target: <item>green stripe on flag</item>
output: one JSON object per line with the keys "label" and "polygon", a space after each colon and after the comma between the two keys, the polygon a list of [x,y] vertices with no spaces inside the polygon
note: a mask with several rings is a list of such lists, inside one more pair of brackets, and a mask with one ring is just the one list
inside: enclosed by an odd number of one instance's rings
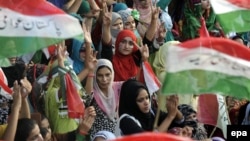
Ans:
{"label": "green stripe on flag", "polygon": [[218,14],[217,17],[222,27],[222,29],[226,32],[224,33],[228,33],[232,31],[237,32],[243,32],[250,31],[250,10],[240,10],[236,11],[222,14]]}
{"label": "green stripe on flag", "polygon": [[[55,38],[37,37],[2,37],[1,35],[0,40],[1,45],[0,48],[0,59],[2,59],[17,56],[21,56],[21,55],[29,53],[34,52],[43,48],[47,48],[48,46],[61,42],[61,41],[66,39],[62,38]],[[74,37],[75,38],[79,40],[82,40],[83,38],[82,34],[79,35]]]}
{"label": "green stripe on flag", "polygon": [[162,87],[162,93],[166,95],[179,94],[194,94],[215,93],[220,93],[223,95],[230,95],[235,97],[244,98],[250,99],[250,79],[244,78],[246,77],[241,77],[233,76],[222,73],[215,72],[202,70],[188,70],[186,71],[182,71],[174,73],[167,73],[164,83]]}

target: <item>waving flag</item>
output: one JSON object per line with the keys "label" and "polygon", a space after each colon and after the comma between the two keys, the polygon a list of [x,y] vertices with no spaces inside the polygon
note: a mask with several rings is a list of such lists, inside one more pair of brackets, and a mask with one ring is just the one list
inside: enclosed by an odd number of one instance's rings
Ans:
{"label": "waving flag", "polygon": [[196,39],[185,42],[176,46],[169,46],[167,53],[167,74],[162,88],[163,94],[171,95],[172,94],[193,94],[216,93],[221,93],[224,95],[230,95],[236,97],[249,99],[250,95],[250,52],[249,48],[234,41],[228,39],[222,38],[202,37]]}
{"label": "waving flag", "polygon": [[230,121],[228,115],[226,103],[224,97],[220,95],[212,94],[203,94],[205,95],[200,95],[198,101],[197,117],[200,122],[205,124],[212,125],[221,129],[225,138],[227,137],[227,125],[231,124],[230,123]]}
{"label": "waving flag", "polygon": [[0,67],[0,95],[3,95],[7,97],[10,97],[10,94],[12,94],[12,90],[8,87],[8,84],[7,79],[4,73]]}
{"label": "waving flag", "polygon": [[81,26],[76,18],[72,17],[45,0],[0,0],[0,44],[1,42],[0,51],[0,59],[9,57],[18,56],[22,55],[26,53],[34,52],[37,50],[48,47],[48,46],[59,42],[62,40],[70,38],[76,38],[80,39],[83,38],[83,32]]}
{"label": "waving flag", "polygon": [[164,133],[148,132],[144,132],[146,133],[141,133],[127,136],[123,136],[116,139],[110,141],[192,141],[192,139],[185,137],[183,137],[175,135]]}
{"label": "waving flag", "polygon": [[224,32],[227,33],[231,31],[238,32],[243,32],[250,31],[250,21],[249,17],[250,13],[250,1],[248,0],[210,0],[211,6],[212,4],[213,9],[216,14]]}

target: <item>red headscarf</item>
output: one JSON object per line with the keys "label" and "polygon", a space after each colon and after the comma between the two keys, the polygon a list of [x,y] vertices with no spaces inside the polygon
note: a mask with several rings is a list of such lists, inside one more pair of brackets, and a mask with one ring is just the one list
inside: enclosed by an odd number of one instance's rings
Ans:
{"label": "red headscarf", "polygon": [[128,55],[124,55],[119,52],[119,45],[122,40],[126,37],[130,37],[135,43],[136,41],[136,37],[134,33],[132,31],[128,30],[122,30],[118,35],[116,39],[115,46],[115,54],[112,61],[113,62],[113,66],[115,74],[114,81],[124,81],[132,77],[135,77],[139,69],[139,68],[136,64],[134,60],[133,53],[137,51],[139,49],[135,46],[133,47],[133,51],[132,53]]}

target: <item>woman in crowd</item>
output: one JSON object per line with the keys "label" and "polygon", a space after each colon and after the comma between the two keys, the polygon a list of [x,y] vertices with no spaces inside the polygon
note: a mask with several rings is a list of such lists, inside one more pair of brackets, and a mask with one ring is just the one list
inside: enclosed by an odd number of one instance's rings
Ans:
{"label": "woman in crowd", "polygon": [[[119,114],[120,118],[118,123],[117,126],[121,131],[121,135],[128,135],[147,131],[164,132],[166,132],[170,127],[181,126],[183,126],[181,124],[184,120],[184,118],[181,113],[177,108],[178,104],[178,97],[176,96],[171,96],[167,99],[167,103],[166,107],[168,111],[168,113],[160,112],[159,119],[157,124],[155,128],[154,125],[155,117],[156,112],[155,109],[151,108],[150,95],[147,88],[145,85],[133,79],[130,79],[123,83],[121,90],[120,97],[119,110]],[[119,136],[119,133],[115,133],[118,134]]]}
{"label": "woman in crowd", "polygon": [[98,131],[104,131],[102,130],[108,131],[114,133],[117,117],[118,119],[118,112],[119,94],[122,83],[123,82],[114,82],[114,72],[112,64],[109,60],[105,59],[99,59],[97,62],[96,69],[92,71],[94,72],[88,75],[86,87],[86,92],[90,96],[87,100],[88,105],[91,105],[95,107],[97,115],[94,123],[92,127],[89,132],[91,137],[92,139]]}
{"label": "woman in crowd", "polygon": [[41,134],[40,135],[40,130],[38,125],[35,120],[34,120],[27,118],[23,118],[18,120],[17,128],[16,132],[15,139],[14,141],[35,141],[33,140],[39,141],[43,141],[43,138]]}

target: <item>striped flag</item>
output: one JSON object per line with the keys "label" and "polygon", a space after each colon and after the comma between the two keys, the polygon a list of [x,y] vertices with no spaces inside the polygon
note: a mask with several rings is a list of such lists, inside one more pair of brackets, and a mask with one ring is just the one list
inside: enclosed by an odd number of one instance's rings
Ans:
{"label": "striped flag", "polygon": [[158,78],[157,78],[150,65],[147,61],[144,61],[142,64],[143,72],[145,83],[148,89],[150,94],[152,95],[152,94],[160,89],[161,85],[161,83]]}
{"label": "striped flag", "polygon": [[12,94],[12,90],[8,87],[8,84],[7,79],[4,73],[0,67],[0,95],[2,95],[8,98],[11,98],[10,94]]}
{"label": "striped flag", "polygon": [[37,50],[48,47],[48,46],[59,42],[65,39],[72,38],[83,39],[83,32],[78,20],[75,18],[67,14],[50,3],[45,0],[0,0],[0,40],[1,46],[0,59],[5,58],[22,55],[28,53],[34,52]]}
{"label": "striped flag", "polygon": [[166,64],[168,65],[166,69],[167,70],[167,74],[164,81],[162,89],[162,93],[167,95],[176,94],[193,94],[220,93],[224,95],[230,95],[236,97],[250,99],[250,55],[250,49],[240,44],[228,39],[222,38],[205,37],[201,37],[193,40],[188,41],[178,45],[174,45],[169,47],[167,53],[167,60]]}
{"label": "striped flag", "polygon": [[234,32],[243,32],[250,31],[250,22],[249,18],[250,14],[250,1],[248,0],[210,0],[210,2],[217,17],[221,26],[225,33]]}
{"label": "striped flag", "polygon": [[205,124],[212,125],[221,129],[225,138],[227,137],[227,125],[231,124],[230,123],[230,121],[228,115],[226,103],[224,97],[220,95],[212,94],[203,94],[205,95],[200,95],[198,101],[197,117],[199,121],[200,122]]}

